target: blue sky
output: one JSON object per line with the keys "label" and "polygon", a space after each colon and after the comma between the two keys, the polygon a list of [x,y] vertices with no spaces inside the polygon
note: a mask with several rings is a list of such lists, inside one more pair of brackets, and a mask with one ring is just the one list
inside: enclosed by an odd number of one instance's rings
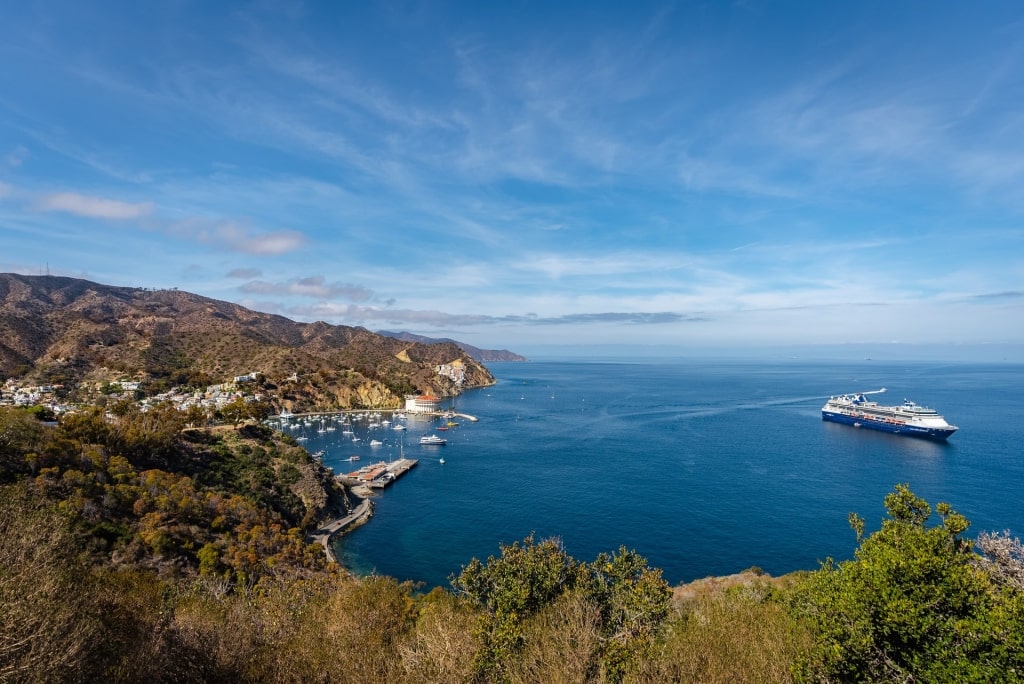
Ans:
{"label": "blue sky", "polygon": [[528,350],[548,345],[623,344],[679,348],[852,343],[1024,344],[1024,6],[1016,2],[732,2],[632,3],[257,2],[0,2],[0,271],[70,275],[115,285],[181,289],[293,318],[452,337],[483,347]]}

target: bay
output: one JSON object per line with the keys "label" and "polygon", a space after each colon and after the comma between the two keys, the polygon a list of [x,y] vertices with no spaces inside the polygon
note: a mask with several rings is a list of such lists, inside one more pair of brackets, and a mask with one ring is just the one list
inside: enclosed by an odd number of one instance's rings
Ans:
{"label": "bay", "polygon": [[[404,456],[419,459],[419,465],[377,497],[373,520],[335,542],[340,562],[361,574],[375,573],[444,587],[468,560],[499,554],[499,545],[528,537],[560,537],[568,554],[583,561],[624,546],[639,552],[673,584],[758,566],[773,575],[816,567],[824,558],[849,559],[857,543],[846,517],[853,511],[866,518],[869,531],[878,527],[884,515],[883,499],[895,484],[904,482],[932,504],[946,500],[973,522],[968,534],[1007,529],[1019,536],[1024,529],[1021,399],[1024,382],[1024,365],[921,362],[665,359],[650,360],[592,359],[489,364],[499,384],[458,396],[456,410],[479,418],[446,430],[447,447],[420,447],[418,435],[435,431],[444,421],[410,416],[406,432],[368,428],[356,421],[352,436],[314,426],[299,429],[310,452],[323,451],[324,463],[339,472],[354,469],[348,457],[359,454],[361,463]],[[888,388],[884,403],[897,403],[905,397],[936,409],[961,428],[948,443],[937,443],[822,422],[819,409],[830,394]],[[370,448],[370,438],[384,443]]]}

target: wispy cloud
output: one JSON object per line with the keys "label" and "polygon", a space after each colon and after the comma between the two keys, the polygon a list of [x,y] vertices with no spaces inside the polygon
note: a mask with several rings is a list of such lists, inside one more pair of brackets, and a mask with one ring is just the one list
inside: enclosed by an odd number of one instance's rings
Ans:
{"label": "wispy cloud", "polygon": [[[926,24],[859,5],[828,13],[779,11],[768,25],[736,2],[623,12],[603,7],[531,12],[530,16],[492,4],[454,9],[429,4],[399,10],[372,4],[347,8],[344,21],[324,34],[325,8],[311,7],[289,18],[254,7],[163,15],[85,13],[95,31],[85,32],[73,12],[39,19],[13,17],[0,50],[22,66],[0,77],[0,221],[22,261],[88,263],[94,272],[195,283],[205,294],[246,297],[255,307],[305,319],[457,329],[464,334],[574,340],[573,325],[591,338],[701,336],[720,324],[742,340],[771,329],[779,335],[859,335],[868,328],[935,330],[943,304],[978,311],[1020,331],[1004,312],[1019,306],[1024,169],[1020,23],[1011,24],[1001,9],[960,28],[948,7]],[[159,256],[121,271],[109,252],[111,224],[126,250]],[[138,60],[123,35],[153,46]],[[971,60],[942,51],[955,42]],[[40,96],[40,83],[67,104]]]}
{"label": "wispy cloud", "polygon": [[8,166],[12,168],[20,166],[30,155],[28,149],[20,145],[7,155],[6,161]]}
{"label": "wispy cloud", "polygon": [[324,276],[317,275],[282,283],[274,283],[263,281],[253,281],[243,285],[238,289],[247,294],[310,297],[330,300],[340,298],[356,302],[365,302],[371,300],[374,296],[374,292],[362,286],[345,283],[328,283]]}
{"label": "wispy cloud", "polygon": [[228,272],[226,276],[230,278],[245,279],[250,279],[262,276],[262,270],[255,268],[236,268]]}
{"label": "wispy cloud", "polygon": [[704,320],[702,316],[670,312],[602,312],[547,316],[532,314],[489,315],[481,314],[455,314],[443,311],[373,307],[354,305],[343,305],[321,302],[310,306],[288,307],[287,313],[300,318],[337,320],[343,323],[360,325],[370,322],[385,322],[391,324],[412,326],[421,325],[455,328],[509,324],[537,326],[553,326],[598,324],[647,325],[671,324]]}
{"label": "wispy cloud", "polygon": [[287,230],[260,232],[251,228],[244,221],[230,220],[211,221],[203,219],[191,219],[169,225],[167,230],[172,234],[193,239],[200,243],[247,254],[265,256],[279,255],[297,250],[303,247],[307,241],[305,235],[297,231]]}
{"label": "wispy cloud", "polygon": [[666,250],[661,253],[618,251],[612,254],[579,255],[553,253],[527,254],[513,264],[515,269],[527,273],[540,273],[553,280],[580,276],[595,277],[630,274],[650,274],[655,272],[690,269],[695,268],[699,260],[687,254],[672,250]]}
{"label": "wispy cloud", "polygon": [[982,293],[972,296],[971,298],[976,300],[991,301],[1016,301],[1024,299],[1024,291],[1005,291],[1003,292]]}
{"label": "wispy cloud", "polygon": [[[677,323],[682,322],[703,320],[702,316],[695,316],[673,312],[609,312],[605,313],[593,313],[571,314],[553,317],[513,317],[512,321],[525,323],[533,325],[555,325],[601,323],[614,323],[644,325]],[[504,320],[500,322],[510,322],[510,320]]]}
{"label": "wispy cloud", "polygon": [[43,196],[38,203],[39,208],[45,211],[56,211],[68,213],[83,217],[116,220],[126,220],[143,218],[152,214],[154,207],[150,202],[132,203],[101,197],[89,196],[71,192],[61,192]]}

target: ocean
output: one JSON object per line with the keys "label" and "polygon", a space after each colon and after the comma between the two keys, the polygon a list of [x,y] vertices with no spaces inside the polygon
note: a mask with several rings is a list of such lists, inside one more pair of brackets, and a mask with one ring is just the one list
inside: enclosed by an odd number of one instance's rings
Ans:
{"label": "ocean", "polygon": [[[774,575],[817,568],[825,558],[851,559],[857,540],[846,519],[851,511],[865,517],[869,531],[878,528],[885,513],[883,499],[900,482],[931,503],[946,501],[973,522],[968,534],[1005,530],[1024,535],[1023,365],[923,362],[665,359],[632,361],[591,359],[488,364],[499,383],[491,387],[468,391],[455,400],[455,410],[479,418],[437,433],[449,439],[446,447],[420,447],[418,438],[444,424],[443,419],[411,417],[405,433],[357,423],[352,436],[311,426],[292,430],[312,453],[323,449],[325,464],[340,472],[380,459],[419,458],[419,465],[376,497],[376,511],[369,523],[335,541],[340,562],[360,574],[374,573],[423,583],[423,587],[444,586],[471,559],[499,555],[501,543],[558,536],[571,556],[587,561],[623,546],[638,551],[673,584],[758,567]],[[823,422],[819,411],[828,395],[888,388],[882,403],[900,403],[904,397],[936,409],[960,429],[947,443],[937,443]],[[384,445],[370,448],[370,438]]]}

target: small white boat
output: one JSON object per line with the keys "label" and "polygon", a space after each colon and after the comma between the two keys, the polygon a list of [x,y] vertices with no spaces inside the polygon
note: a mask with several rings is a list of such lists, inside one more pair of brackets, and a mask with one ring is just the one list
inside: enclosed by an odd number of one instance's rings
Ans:
{"label": "small white boat", "polygon": [[370,442],[370,446],[373,447],[378,447],[383,445],[383,442],[379,440],[371,440]]}
{"label": "small white boat", "polygon": [[442,456],[439,460],[440,465],[445,463],[445,460]]}

